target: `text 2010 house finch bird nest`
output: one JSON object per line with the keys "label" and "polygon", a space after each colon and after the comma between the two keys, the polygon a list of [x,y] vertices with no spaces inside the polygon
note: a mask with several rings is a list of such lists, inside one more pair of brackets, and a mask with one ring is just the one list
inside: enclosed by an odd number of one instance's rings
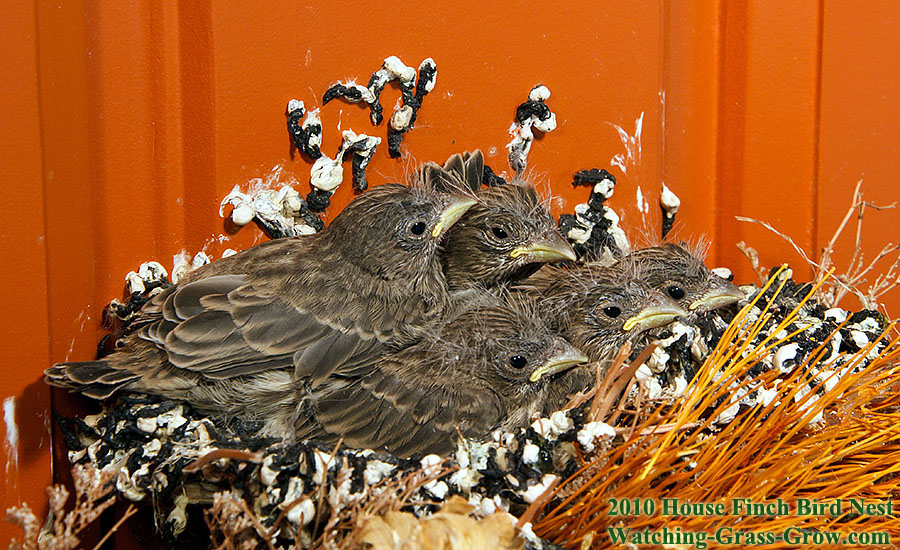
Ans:
{"label": "text 2010 house finch bird nest", "polygon": [[[60,487],[50,493],[54,517],[44,535],[27,507],[9,513],[25,530],[24,548],[74,548],[81,530],[117,497],[148,506],[161,537],[183,546],[200,537],[216,547],[426,548],[666,546],[767,545],[882,544],[899,535],[892,501],[896,488],[900,339],[893,324],[872,308],[851,313],[835,306],[840,293],[852,288],[865,307],[896,280],[897,263],[866,293],[855,290],[869,268],[854,260],[850,273],[834,279],[823,261],[813,283],[797,284],[786,266],[763,275],[760,286],[734,286],[724,270],[709,270],[691,247],[671,242],[634,251],[608,205],[616,180],[605,170],[580,171],[573,184],[591,186],[590,198],[556,223],[535,189],[519,174],[509,183],[485,166],[481,152],[453,156],[445,165],[426,164],[413,185],[385,185],[363,192],[325,229],[313,212],[325,208],[340,179],[340,161],[352,152],[358,191],[366,189],[364,171],[380,140],[350,132],[334,160],[319,152],[321,119],[293,101],[287,111],[297,149],[314,160],[307,202],[290,186],[234,191],[226,198],[236,222],[255,221],[277,239],[215,262],[173,269],[172,282],[160,264],[148,264],[129,276],[130,298],[109,310],[119,318],[115,351],[97,360],[54,365],[46,371],[48,382],[108,401],[100,413],[60,421],[77,482],[75,507],[66,508],[67,493]],[[329,88],[330,97],[371,104],[374,125],[382,122],[379,94],[389,80],[400,80],[405,104],[392,115],[392,154],[435,80],[436,68],[429,59],[416,71],[389,57],[365,87],[348,81]],[[523,172],[533,133],[556,127],[547,89],[538,85],[517,111],[509,165]],[[671,229],[680,200],[663,189],[664,233]],[[134,523],[132,503],[115,525]],[[857,192],[852,212],[866,208]]]}

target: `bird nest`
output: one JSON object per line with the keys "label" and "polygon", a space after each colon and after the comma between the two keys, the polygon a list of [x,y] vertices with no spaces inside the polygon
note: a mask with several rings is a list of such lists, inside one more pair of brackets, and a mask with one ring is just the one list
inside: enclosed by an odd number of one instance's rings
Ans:
{"label": "bird nest", "polygon": [[[132,394],[85,418],[59,419],[81,487],[101,486],[129,501],[151,507],[163,536],[174,540],[195,535],[202,517],[216,546],[353,548],[366,541],[378,549],[389,532],[401,539],[431,528],[458,529],[454,522],[511,514],[505,525],[518,528],[496,546],[548,548],[553,544],[606,546],[612,543],[607,529],[620,528],[629,542],[634,533],[671,531],[685,538],[726,526],[752,534],[787,529],[897,530],[893,516],[756,516],[660,515],[663,499],[707,504],[741,499],[856,498],[882,504],[896,494],[897,413],[900,372],[893,365],[900,352],[893,328],[879,312],[865,310],[852,314],[836,308],[827,310],[812,299],[813,285],[795,283],[782,268],[760,289],[745,287],[748,296],[743,306],[706,313],[692,323],[676,323],[659,336],[659,343],[642,350],[625,348],[598,382],[596,395],[577,396],[569,407],[513,433],[494,432],[487,441],[461,441],[453,455],[400,458],[379,452],[255,437],[258,426],[238,423],[224,429],[185,404]],[[444,518],[441,523],[425,523],[425,517]],[[625,392],[626,400],[602,399]]]}
{"label": "bird nest", "polygon": [[[900,533],[889,499],[897,495],[900,448],[900,340],[893,324],[872,308],[852,313],[833,306],[840,297],[822,301],[821,287],[828,282],[823,263],[815,265],[817,283],[797,284],[784,266],[765,275],[759,284],[742,287],[746,297],[738,304],[678,321],[656,334],[653,342],[624,347],[609,367],[598,370],[594,390],[576,395],[565,408],[513,432],[498,431],[479,441],[461,438],[454,453],[403,458],[377,451],[258,437],[259,425],[235,421],[226,427],[192,410],[188,404],[142,395],[125,395],[86,418],[59,418],[75,480],[74,506],[63,486],[49,489],[52,516],[45,529],[27,507],[11,509],[10,516],[25,532],[22,548],[76,548],[79,533],[117,500],[130,502],[112,532],[141,509],[149,510],[156,537],[182,547],[199,538],[217,548],[395,548],[400,541],[412,547],[499,548],[605,547],[624,544],[705,547],[710,544],[794,546],[826,543],[833,532],[862,544]],[[311,161],[311,192],[304,200],[290,184],[275,190],[281,172],[254,183],[247,195],[236,188],[221,204],[235,206],[229,217],[240,226],[254,221],[271,237],[308,234],[323,229],[316,212],[326,209],[341,178],[341,161],[352,155],[355,189],[366,189],[365,169],[381,139],[348,131],[334,160],[320,151],[322,125],[318,112],[293,99],[286,110],[293,143]],[[573,184],[591,187],[590,199],[558,222],[579,255],[604,261],[625,255],[631,249],[614,211],[606,205],[617,182],[606,170],[578,171]],[[326,97],[369,104],[374,125],[382,121],[379,93],[392,79],[400,82],[404,102],[390,118],[389,151],[396,156],[402,134],[410,129],[423,98],[433,87],[437,67],[427,58],[416,70],[389,57],[365,87],[349,82],[332,85]],[[550,91],[537,85],[517,110],[509,161],[518,174],[524,171],[534,132],[552,132],[557,120],[545,103]],[[112,303],[108,311],[126,323],[158,289],[170,285],[166,271],[154,261],[128,276],[130,299]],[[662,189],[663,237],[672,227],[680,200],[666,188]],[[840,294],[858,282],[870,266],[830,287]],[[483,184],[502,185],[505,181],[486,166]],[[184,257],[172,272],[173,283],[191,267]],[[194,268],[210,260],[202,254],[193,259]],[[857,189],[853,208],[865,208]],[[810,513],[801,513],[800,501],[810,504]],[[897,278],[894,264],[884,280]],[[887,287],[876,285],[872,300]]]}

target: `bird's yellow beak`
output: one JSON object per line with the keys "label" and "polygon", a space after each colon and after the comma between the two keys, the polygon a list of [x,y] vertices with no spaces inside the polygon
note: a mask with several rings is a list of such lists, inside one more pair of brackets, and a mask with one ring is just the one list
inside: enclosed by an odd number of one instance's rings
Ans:
{"label": "bird's yellow beak", "polygon": [[432,236],[436,238],[444,231],[454,224],[470,207],[477,203],[476,199],[469,197],[454,195],[451,203],[440,215],[438,223],[433,228]]}
{"label": "bird's yellow beak", "polygon": [[589,358],[584,353],[563,341],[557,348],[557,351],[548,360],[533,371],[529,379],[532,382],[537,382],[541,377],[558,373],[578,364],[589,362]]}
{"label": "bird's yellow beak", "polygon": [[560,234],[554,231],[551,235],[536,239],[528,245],[516,248],[510,252],[510,257],[515,258],[521,256],[525,256],[534,263],[550,263],[568,260],[572,261],[576,261],[576,255],[574,250],[568,241]]}
{"label": "bird's yellow beak", "polygon": [[736,286],[729,283],[728,287],[719,287],[709,291],[700,298],[690,304],[689,309],[692,311],[709,311],[737,302],[745,297],[744,293]]}
{"label": "bird's yellow beak", "polygon": [[688,315],[688,312],[673,302],[667,301],[670,303],[658,303],[644,308],[641,312],[625,321],[623,328],[625,331],[629,331],[636,327],[641,331],[663,326],[671,322],[678,317]]}

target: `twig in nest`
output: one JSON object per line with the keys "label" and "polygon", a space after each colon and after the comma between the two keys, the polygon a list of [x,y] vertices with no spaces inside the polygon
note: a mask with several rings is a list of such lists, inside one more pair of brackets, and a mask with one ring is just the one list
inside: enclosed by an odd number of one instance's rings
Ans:
{"label": "twig in nest", "polygon": [[[206,511],[205,519],[210,531],[211,543],[216,550],[232,550],[236,548],[258,547],[258,542],[263,542],[270,550],[274,550],[271,533],[265,528],[243,499],[236,492],[229,491],[215,493],[212,507]],[[217,541],[217,537],[221,537],[221,542]]]}
{"label": "twig in nest", "polygon": [[[37,550],[72,550],[80,546],[79,534],[117,501],[110,494],[114,487],[113,482],[114,474],[102,471],[90,466],[76,466],[71,470],[75,489],[75,499],[71,508],[67,509],[70,493],[63,485],[55,485],[47,488],[50,510],[47,522],[42,529],[38,519],[27,505],[9,508],[7,512],[7,520],[23,529],[25,537],[21,541],[14,539],[10,545],[10,549]],[[130,506],[95,548],[99,548],[136,510]]]}
{"label": "twig in nest", "polygon": [[742,241],[736,244],[736,246],[749,260],[753,269],[761,283],[765,283],[767,279],[764,268],[760,267],[758,252],[753,248],[747,245]]}
{"label": "twig in nest", "polygon": [[137,508],[131,502],[117,522],[113,525],[93,548],[93,550],[99,550],[108,539],[123,525],[125,521],[137,512]]}
{"label": "twig in nest", "polygon": [[595,396],[589,416],[589,421],[602,421],[613,422],[622,411],[617,409],[610,417],[610,411],[613,405],[622,402],[619,398],[632,382],[637,371],[655,350],[659,346],[658,342],[653,342],[644,349],[627,367],[623,366],[624,360],[630,352],[631,346],[628,342],[620,351],[608,372],[609,374]]}
{"label": "twig in nest", "polygon": [[258,464],[262,463],[263,457],[262,452],[256,452],[244,451],[236,449],[216,449],[198,458],[193,462],[184,468],[183,472],[190,473],[201,470],[206,465],[216,460],[225,459],[244,461]]}
{"label": "twig in nest", "polygon": [[[654,425],[637,432],[639,436],[646,436],[656,434],[662,434],[674,430],[686,430],[691,429],[697,426],[697,423],[688,423],[683,425],[679,425],[675,423],[664,424]],[[619,427],[617,428],[613,428],[617,434],[627,434],[629,438],[630,436],[629,432],[634,433],[634,427]]]}
{"label": "twig in nest", "polygon": [[521,514],[515,528],[520,529],[527,523],[531,522],[537,513],[547,500],[554,494],[556,486],[558,485],[562,478],[556,477],[534,502],[529,505],[525,512]]}
{"label": "twig in nest", "polygon": [[[818,283],[826,280],[826,273],[834,267],[833,255],[836,242],[855,213],[857,221],[853,255],[844,273],[834,276],[817,294],[818,300],[828,307],[836,307],[848,293],[857,297],[864,308],[873,309],[878,307],[878,299],[889,291],[900,285],[900,254],[886,272],[879,275],[871,285],[864,291],[859,287],[867,282],[866,277],[880,260],[895,252],[900,251],[900,245],[886,244],[873,260],[866,265],[862,251],[862,227],[866,207],[878,211],[895,208],[897,204],[879,205],[863,200],[860,190],[863,180],[859,180],[854,190],[852,203],[844,217],[826,246],[822,250],[819,262],[813,261],[806,252],[789,237],[765,222],[751,218],[737,216],[736,219],[759,224],[787,241],[812,269],[815,275],[814,282]],[[742,243],[737,246],[747,255],[758,274],[762,275],[758,267],[758,257],[753,250]]]}

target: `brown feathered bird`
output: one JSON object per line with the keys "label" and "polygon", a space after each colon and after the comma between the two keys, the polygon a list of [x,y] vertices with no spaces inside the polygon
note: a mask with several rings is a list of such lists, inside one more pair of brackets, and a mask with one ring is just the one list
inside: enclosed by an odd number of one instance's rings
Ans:
{"label": "brown feathered bird", "polygon": [[[518,299],[537,304],[540,312],[562,336],[587,354],[592,362],[608,363],[625,342],[634,342],[646,332],[668,324],[679,317],[685,316],[689,313],[668,297],[656,291],[643,281],[633,265],[626,261],[610,268],[587,264],[570,266],[566,269],[550,266],[546,266],[516,287]],[[553,394],[547,398],[545,413],[550,413],[562,406],[570,395],[590,387],[595,379],[594,368],[585,366],[573,369],[566,373],[554,387]]]}
{"label": "brown feathered bird", "polygon": [[687,311],[672,300],[651,288],[632,267],[622,263],[612,267],[602,267],[589,264],[575,265],[564,268],[547,266],[516,287],[529,300],[538,304],[542,315],[548,318],[553,327],[577,347],[587,353],[593,362],[608,359],[626,342],[645,331],[665,325],[679,317],[688,315]]}
{"label": "brown feathered bird", "polygon": [[[438,256],[439,244],[446,231],[475,201],[471,198],[438,193],[426,187],[383,184],[355,198],[325,230],[313,235],[273,240],[197,269],[178,284],[160,293],[141,309],[120,349],[103,360],[54,365],[45,372],[48,383],[74,389],[94,398],[104,398],[119,390],[143,392],[191,402],[194,389],[224,380],[239,386],[246,376],[274,370],[305,377],[314,384],[340,369],[368,363],[393,347],[415,341],[425,328],[444,315],[450,301]],[[241,399],[240,391],[231,398]]]}
{"label": "brown feathered bird", "polygon": [[441,189],[457,192],[475,192],[479,202],[469,209],[449,233],[444,245],[443,262],[448,284],[451,290],[460,290],[476,285],[483,288],[491,288],[526,277],[537,270],[542,264],[577,259],[573,248],[559,231],[556,222],[532,185],[520,180],[495,187],[481,188],[484,165],[481,151],[454,155],[441,167],[433,163],[426,163],[421,170],[426,183]]}
{"label": "brown feathered bird", "polygon": [[[285,413],[293,413],[299,399],[304,402],[303,410],[295,418],[297,436],[333,443],[340,438],[353,447],[384,449],[400,456],[422,453],[446,453],[454,448],[458,432],[469,438],[482,438],[496,429],[512,430],[530,422],[533,414],[542,410],[559,372],[588,360],[587,356],[557,335],[532,311],[518,307],[500,305],[471,309],[445,325],[436,329],[415,345],[383,357],[373,367],[353,376],[335,375],[311,391],[298,392],[288,398]],[[278,413],[269,415],[270,419],[278,418]]]}
{"label": "brown feathered bird", "polygon": [[706,267],[702,259],[692,252],[683,244],[667,243],[657,246],[634,250],[626,260],[636,265],[641,274],[641,278],[652,288],[664,293],[689,311],[699,313],[719,308],[736,302],[744,298],[744,294],[736,285],[714,273]]}

